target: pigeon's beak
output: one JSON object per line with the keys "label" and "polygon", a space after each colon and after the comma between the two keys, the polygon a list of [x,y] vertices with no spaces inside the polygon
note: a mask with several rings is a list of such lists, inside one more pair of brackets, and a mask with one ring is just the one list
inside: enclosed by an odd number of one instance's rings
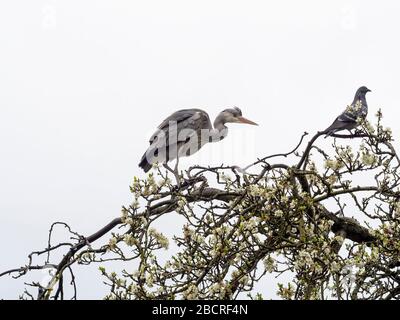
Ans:
{"label": "pigeon's beak", "polygon": [[243,123],[247,124],[254,125],[258,126],[258,124],[252,121],[241,116],[237,117],[239,123]]}
{"label": "pigeon's beak", "polygon": [[367,89],[367,92],[371,92],[373,90]]}

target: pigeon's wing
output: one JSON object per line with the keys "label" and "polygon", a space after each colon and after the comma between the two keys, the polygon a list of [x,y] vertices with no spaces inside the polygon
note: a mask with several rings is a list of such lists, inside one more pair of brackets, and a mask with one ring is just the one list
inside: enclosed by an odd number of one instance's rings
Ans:
{"label": "pigeon's wing", "polygon": [[347,111],[346,111],[339,115],[336,120],[340,122],[349,123],[353,123],[357,121],[357,117],[354,113]]}
{"label": "pigeon's wing", "polygon": [[337,117],[334,121],[325,131],[327,134],[331,134],[337,131],[342,130],[348,129],[350,130],[354,128],[357,124],[357,116],[353,113],[349,111],[345,111]]}
{"label": "pigeon's wing", "polygon": [[331,125],[324,131],[327,136],[341,130],[350,130],[356,128],[358,125],[357,118],[366,118],[368,111],[367,101],[366,103],[365,97],[362,99],[357,99],[357,93],[356,97],[353,102],[343,113],[339,115]]}

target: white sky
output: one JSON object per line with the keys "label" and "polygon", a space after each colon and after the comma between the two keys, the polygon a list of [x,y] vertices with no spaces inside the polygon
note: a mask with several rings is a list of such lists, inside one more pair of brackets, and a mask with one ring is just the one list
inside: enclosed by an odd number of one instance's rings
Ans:
{"label": "white sky", "polygon": [[[48,228],[53,221],[66,221],[78,231],[85,234],[93,232],[119,214],[121,206],[131,201],[128,187],[134,175],[144,176],[137,166],[152,130],[170,113],[181,108],[199,107],[208,111],[213,119],[225,107],[236,105],[242,109],[244,116],[259,123],[259,127],[232,125],[228,138],[219,144],[204,147],[197,158],[188,158],[181,164],[187,166],[195,162],[246,165],[257,157],[291,149],[303,131],[315,132],[328,126],[352,99],[355,91],[360,85],[367,85],[373,92],[367,95],[371,119],[379,107],[383,108],[385,124],[393,128],[395,138],[400,138],[398,95],[400,73],[399,16],[400,2],[395,0],[375,1],[325,1],[311,0],[295,1],[171,0],[165,1],[77,0],[59,1],[3,0],[0,4],[0,144],[0,271],[25,264],[27,252],[45,248]],[[100,283],[95,283],[99,273],[83,270],[79,274],[80,298],[101,298],[106,290]],[[17,298],[23,287],[21,283],[0,278],[0,298]],[[164,226],[170,233],[174,226],[171,221]]]}

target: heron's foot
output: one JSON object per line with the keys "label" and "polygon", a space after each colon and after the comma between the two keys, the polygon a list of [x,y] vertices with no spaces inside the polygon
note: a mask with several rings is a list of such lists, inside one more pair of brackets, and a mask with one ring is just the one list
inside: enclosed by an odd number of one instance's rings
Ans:
{"label": "heron's foot", "polygon": [[175,167],[175,169],[173,169],[167,164],[162,165],[175,176],[173,177],[175,177],[178,188],[179,190],[180,186],[180,181],[179,172],[177,168],[177,164]]}

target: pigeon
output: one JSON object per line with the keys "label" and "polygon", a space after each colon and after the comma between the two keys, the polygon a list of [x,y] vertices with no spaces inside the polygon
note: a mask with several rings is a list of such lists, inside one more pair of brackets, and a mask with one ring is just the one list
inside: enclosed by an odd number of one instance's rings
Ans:
{"label": "pigeon", "polygon": [[324,137],[330,136],[335,133],[342,130],[351,130],[357,127],[359,125],[358,118],[365,119],[368,112],[368,108],[366,100],[366,93],[372,91],[364,86],[363,86],[358,89],[356,93],[353,101],[351,105],[347,107],[345,111],[337,117],[333,123],[325,130],[322,132],[327,135]]}

